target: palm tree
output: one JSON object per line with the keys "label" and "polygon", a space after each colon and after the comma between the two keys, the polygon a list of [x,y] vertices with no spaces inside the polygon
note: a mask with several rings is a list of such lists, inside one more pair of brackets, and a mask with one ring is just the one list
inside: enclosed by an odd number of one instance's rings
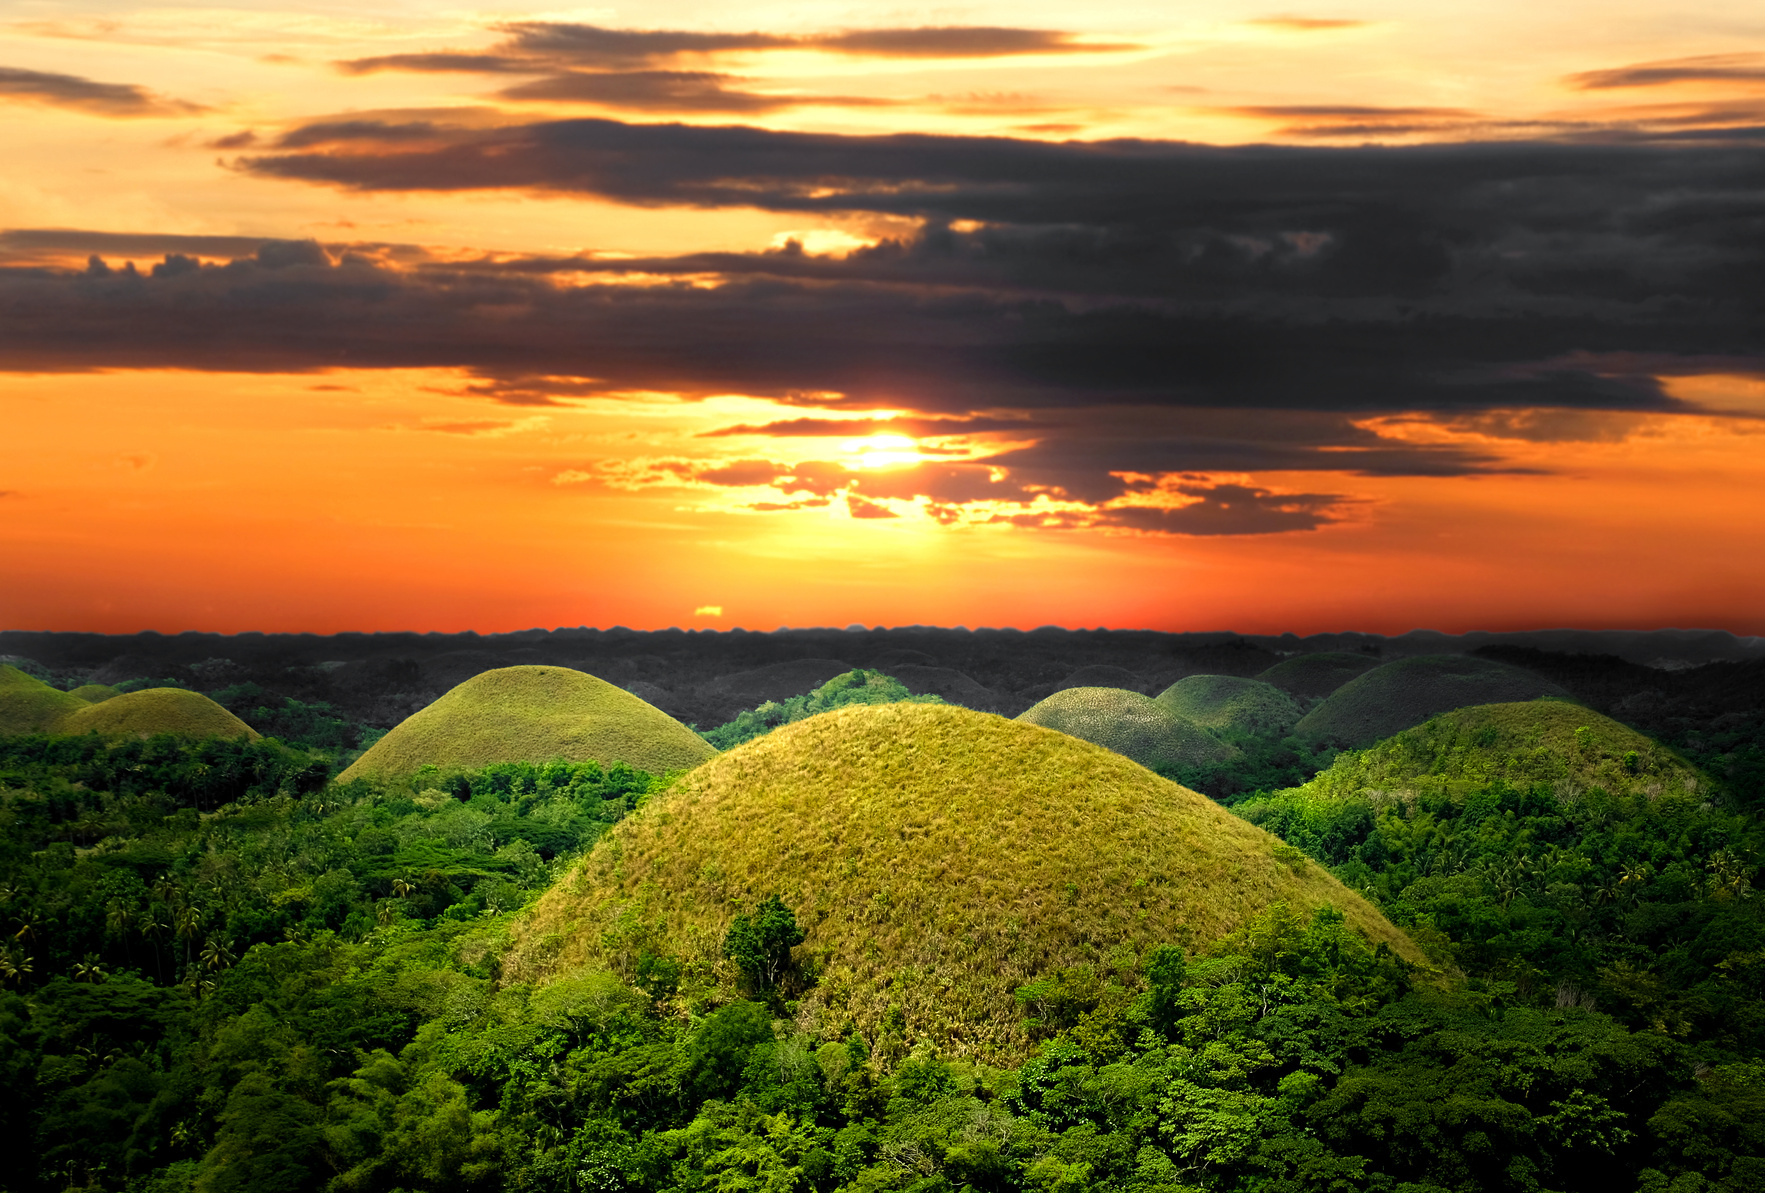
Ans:
{"label": "palm tree", "polygon": [[73,980],[95,984],[103,983],[107,976],[96,953],[88,952],[82,961],[75,963],[73,967]]}
{"label": "palm tree", "polygon": [[211,971],[217,971],[232,963],[235,957],[230,950],[230,942],[220,937],[210,937],[205,943],[201,956],[202,964]]}

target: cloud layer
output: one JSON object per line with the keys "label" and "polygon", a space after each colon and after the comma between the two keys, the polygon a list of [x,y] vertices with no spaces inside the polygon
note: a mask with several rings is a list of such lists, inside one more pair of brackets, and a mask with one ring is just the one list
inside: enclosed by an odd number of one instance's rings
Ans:
{"label": "cloud layer", "polygon": [[185,116],[200,114],[206,110],[201,106],[157,95],[138,85],[99,82],[73,75],[0,67],[0,101],[36,103],[69,109],[91,115],[114,118]]}

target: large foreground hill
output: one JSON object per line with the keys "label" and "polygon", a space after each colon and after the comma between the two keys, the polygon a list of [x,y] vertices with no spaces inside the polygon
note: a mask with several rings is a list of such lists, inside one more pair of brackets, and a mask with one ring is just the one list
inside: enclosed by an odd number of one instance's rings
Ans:
{"label": "large foreground hill", "polygon": [[586,966],[627,964],[643,948],[711,960],[738,910],[776,894],[795,909],[809,937],[801,950],[821,976],[805,997],[832,1019],[872,1036],[897,1021],[907,1040],[993,1060],[1021,1060],[1031,1044],[1012,991],[1044,974],[1169,943],[1205,948],[1279,901],[1304,910],[1333,904],[1364,936],[1418,962],[1416,948],[1354,892],[1211,801],[1098,746],[1046,729],[949,706],[897,704],[843,709],[779,729],[705,764],[621,824],[519,924],[507,973],[536,980]]}

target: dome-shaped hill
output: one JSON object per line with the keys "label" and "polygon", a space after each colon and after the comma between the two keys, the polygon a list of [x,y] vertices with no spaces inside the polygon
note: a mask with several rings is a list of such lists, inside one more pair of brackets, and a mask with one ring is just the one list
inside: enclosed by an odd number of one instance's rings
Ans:
{"label": "dome-shaped hill", "polygon": [[1227,760],[1240,752],[1145,695],[1119,688],[1081,687],[1058,691],[1018,716],[1017,720],[1051,729],[1108,748],[1149,768],[1191,767]]}
{"label": "dome-shaped hill", "polygon": [[744,708],[770,700],[776,702],[809,692],[837,676],[853,670],[850,664],[830,659],[800,659],[776,663],[751,670],[720,676],[706,685],[708,691],[743,702]]}
{"label": "dome-shaped hill", "polygon": [[1069,674],[1056,686],[1058,690],[1085,687],[1118,688],[1142,693],[1146,685],[1144,677],[1128,669],[1108,664],[1093,664],[1081,667]]}
{"label": "dome-shaped hill", "polygon": [[1273,685],[1253,679],[1215,675],[1192,675],[1177,681],[1157,696],[1156,703],[1206,729],[1236,731],[1259,736],[1280,736],[1290,732],[1304,712],[1291,696]]}
{"label": "dome-shaped hill", "polygon": [[104,684],[90,683],[70,690],[68,694],[89,703],[99,703],[119,695],[117,688]]}
{"label": "dome-shaped hill", "polygon": [[1424,722],[1440,713],[1475,705],[1530,700],[1546,696],[1567,697],[1567,691],[1525,669],[1465,655],[1419,656],[1387,663],[1349,681],[1300,720],[1296,728],[1298,734],[1348,747],[1363,747]]}
{"label": "dome-shaped hill", "polygon": [[392,777],[411,774],[424,765],[473,768],[504,761],[594,760],[608,766],[618,761],[654,773],[691,768],[717,752],[680,722],[636,696],[587,673],[555,666],[527,665],[486,671],[465,681],[391,730],[339,776],[340,780],[374,776]]}
{"label": "dome-shaped hill", "polygon": [[948,668],[911,664],[899,664],[880,669],[900,682],[914,695],[937,695],[947,702],[982,711],[998,711],[998,695],[963,672]]}
{"label": "dome-shaped hill", "polygon": [[519,920],[503,972],[510,981],[536,980],[590,965],[627,964],[620,925],[641,925],[657,934],[633,944],[715,964],[732,918],[774,893],[792,908],[808,936],[798,955],[816,959],[822,975],[803,1000],[836,1037],[850,1026],[874,1034],[896,1010],[905,1020],[905,1039],[997,1062],[1019,1061],[1030,1048],[1012,990],[1052,970],[1169,942],[1196,949],[1215,942],[1279,899],[1304,909],[1333,904],[1362,933],[1419,962],[1415,947],[1363,900],[1315,865],[1279,861],[1280,842],[1202,797],[1102,748],[1027,724],[945,704],[848,707],[784,727],[712,760],[613,828],[584,861]]}
{"label": "dome-shaped hill", "polygon": [[146,737],[165,734],[196,738],[220,737],[257,739],[260,735],[220,705],[197,692],[175,688],[153,688],[120,695],[96,704],[86,704],[59,720],[54,731],[60,734]]}
{"label": "dome-shaped hill", "polygon": [[86,706],[86,702],[78,697],[61,691],[10,665],[0,665],[0,735],[52,732],[57,722],[66,715]]}
{"label": "dome-shaped hill", "polygon": [[1369,655],[1346,652],[1322,652],[1287,659],[1261,672],[1257,678],[1300,698],[1321,699],[1330,695],[1346,683],[1380,665],[1380,660]]}
{"label": "dome-shaped hill", "polygon": [[1370,790],[1388,792],[1435,786],[1453,790],[1482,788],[1499,779],[1523,790],[1546,782],[1568,797],[1595,785],[1616,794],[1695,790],[1704,782],[1694,767],[1667,748],[1624,725],[1588,709],[1562,701],[1544,700],[1463,707],[1404,731],[1365,750],[1344,754],[1298,791],[1324,797],[1357,795]]}

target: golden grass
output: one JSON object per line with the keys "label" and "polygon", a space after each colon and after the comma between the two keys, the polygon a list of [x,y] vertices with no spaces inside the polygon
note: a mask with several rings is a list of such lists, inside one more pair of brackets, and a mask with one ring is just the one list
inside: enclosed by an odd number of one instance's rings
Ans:
{"label": "golden grass", "polygon": [[735,977],[719,948],[733,917],[774,892],[795,910],[808,938],[796,955],[822,971],[798,1013],[819,1017],[826,1031],[862,1030],[874,1040],[898,1014],[900,1048],[922,1043],[996,1063],[1020,1062],[1030,1048],[1012,992],[1038,976],[1073,964],[1123,962],[1162,942],[1198,949],[1218,941],[1279,899],[1301,908],[1339,906],[1355,929],[1420,964],[1420,951],[1369,904],[1298,853],[1204,798],[1108,750],[1040,727],[950,705],[851,706],[778,729],[708,762],[622,822],[515,923],[504,980],[540,982],[588,966],[629,967],[639,946],[661,947],[711,970],[729,994]]}
{"label": "golden grass", "polygon": [[1100,745],[1150,768],[1193,766],[1227,760],[1240,752],[1145,695],[1125,689],[1100,687],[1079,687],[1060,690],[1018,716],[1019,721],[1051,729]]}
{"label": "golden grass", "polygon": [[67,715],[86,706],[85,701],[72,694],[61,691],[10,665],[0,665],[0,735],[26,734],[52,731],[57,722]]}
{"label": "golden grass", "polygon": [[1441,713],[1477,705],[1530,700],[1545,696],[1566,697],[1567,691],[1531,672],[1502,663],[1463,655],[1420,656],[1388,663],[1349,681],[1300,720],[1295,730],[1300,734],[1350,747],[1363,747],[1420,724]]}
{"label": "golden grass", "polygon": [[97,704],[85,704],[60,719],[53,731],[62,735],[147,736],[170,734],[195,738],[214,737],[257,739],[260,735],[220,705],[197,692],[173,688],[152,688],[121,695]]}
{"label": "golden grass", "polygon": [[1345,754],[1299,790],[1329,798],[1360,795],[1366,792],[1399,793],[1429,786],[1460,792],[1485,787],[1498,778],[1524,790],[1538,783],[1551,783],[1565,799],[1596,786],[1615,794],[1659,794],[1666,790],[1696,792],[1706,782],[1692,765],[1663,745],[1608,717],[1568,702],[1546,700],[1489,704],[1456,710],[1410,729],[1367,750]]}
{"label": "golden grass", "polygon": [[80,686],[71,690],[68,694],[90,703],[99,703],[119,695],[117,689],[109,685],[92,683]]}
{"label": "golden grass", "polygon": [[1177,681],[1154,698],[1156,703],[1201,727],[1212,730],[1234,730],[1257,735],[1278,736],[1288,733],[1303,715],[1298,703],[1280,688],[1258,680],[1231,676],[1193,675]]}
{"label": "golden grass", "polygon": [[584,672],[553,666],[527,665],[490,670],[465,681],[391,730],[338,777],[340,781],[369,776],[395,777],[411,774],[424,765],[473,768],[497,762],[596,761],[608,766],[619,761],[656,774],[693,767],[716,754],[715,749],[677,720],[634,695]]}
{"label": "golden grass", "polygon": [[1352,679],[1380,665],[1378,659],[1367,655],[1348,652],[1322,652],[1287,659],[1259,673],[1256,678],[1274,685],[1297,697],[1319,699],[1326,697]]}

